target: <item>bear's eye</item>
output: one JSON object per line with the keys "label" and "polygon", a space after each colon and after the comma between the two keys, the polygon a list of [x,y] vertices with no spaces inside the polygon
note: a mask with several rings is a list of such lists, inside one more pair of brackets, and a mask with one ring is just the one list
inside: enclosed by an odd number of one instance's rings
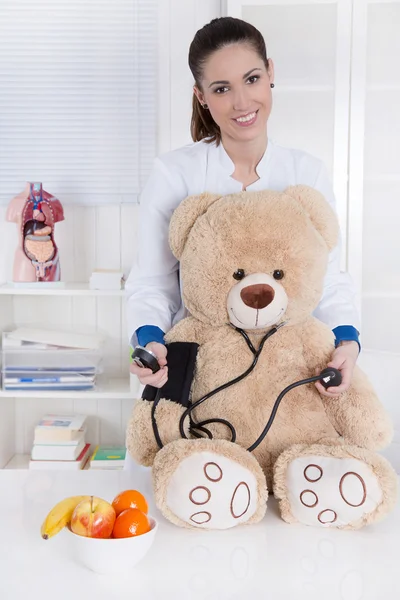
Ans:
{"label": "bear's eye", "polygon": [[275,270],[273,273],[273,275],[274,279],[279,280],[283,279],[284,275],[284,272],[281,270]]}
{"label": "bear's eye", "polygon": [[244,278],[245,277],[245,273],[243,269],[237,269],[233,274],[233,278],[236,280],[240,280]]}

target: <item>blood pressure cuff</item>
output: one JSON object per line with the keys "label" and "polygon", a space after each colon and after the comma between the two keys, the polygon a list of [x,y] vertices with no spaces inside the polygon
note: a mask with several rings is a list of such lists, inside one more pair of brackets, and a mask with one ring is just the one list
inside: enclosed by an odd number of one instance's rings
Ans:
{"label": "blood pressure cuff", "polygon": [[[167,349],[168,381],[160,390],[160,398],[167,399],[178,403],[187,408],[190,403],[190,391],[194,373],[198,349],[199,345],[192,342],[174,342],[166,345]],[[158,391],[157,387],[146,385],[142,395],[142,400],[154,401]]]}

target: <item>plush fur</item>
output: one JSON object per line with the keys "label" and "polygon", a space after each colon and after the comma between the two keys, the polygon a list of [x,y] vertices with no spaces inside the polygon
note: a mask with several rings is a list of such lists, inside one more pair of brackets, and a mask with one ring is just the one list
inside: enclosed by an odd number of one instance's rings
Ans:
{"label": "plush fur", "polygon": [[[282,192],[269,191],[247,192],[222,197],[206,194],[185,199],[172,216],[170,227],[170,245],[180,264],[184,302],[191,315],[173,327],[166,337],[166,342],[185,341],[199,344],[195,375],[191,391],[192,402],[245,372],[253,361],[253,355],[241,335],[231,325],[244,318],[244,327],[255,348],[273,325],[285,323],[265,344],[256,367],[248,377],[205,401],[193,413],[196,422],[215,417],[226,419],[236,428],[236,444],[247,450],[258,437],[268,420],[277,395],[289,384],[314,375],[326,367],[334,349],[333,332],[311,315],[321,298],[329,253],[337,244],[338,226],[336,216],[320,193],[306,186],[293,186]],[[348,527],[353,528],[378,519],[391,510],[396,494],[397,477],[385,460],[372,454],[388,445],[392,437],[392,425],[365,374],[356,366],[350,390],[334,400],[321,396],[313,384],[297,387],[284,397],[269,433],[252,454],[263,470],[268,490],[274,490],[281,502],[282,516],[288,521],[293,520],[285,492],[287,464],[300,452],[314,452],[316,447],[327,455],[353,456],[354,447],[360,448],[359,456],[375,469],[383,492],[383,501],[374,512]],[[201,440],[192,439],[175,448],[172,462],[162,460],[162,453],[167,453],[168,444],[180,439],[177,423],[183,411],[176,403],[162,400],[155,412],[165,446],[157,464],[155,481],[156,499],[165,516],[178,525],[183,521],[170,513],[166,499],[169,477],[189,451],[200,451]],[[127,433],[127,446],[133,457],[142,464],[152,465],[158,450],[151,428],[150,403],[137,401]],[[221,423],[208,426],[215,439],[231,440],[230,430]],[[231,448],[232,457],[236,456],[235,445],[227,442],[224,452]],[[244,270],[244,279],[239,281],[232,276],[239,270]],[[263,497],[257,469],[253,470],[259,484],[259,498]],[[252,326],[247,321],[254,314],[256,318]]]}
{"label": "plush fur", "polygon": [[[152,402],[141,400],[136,400],[134,406],[130,421],[129,421],[126,435],[128,448],[137,461],[144,466],[151,466],[159,449],[154,435],[151,417],[152,406]],[[160,437],[163,444],[167,444],[172,441],[181,439],[179,428],[179,421],[184,411],[183,407],[177,403],[167,400],[163,400],[158,406],[156,412],[156,419],[159,430]],[[185,422],[185,429],[187,435],[188,433],[188,422]]]}

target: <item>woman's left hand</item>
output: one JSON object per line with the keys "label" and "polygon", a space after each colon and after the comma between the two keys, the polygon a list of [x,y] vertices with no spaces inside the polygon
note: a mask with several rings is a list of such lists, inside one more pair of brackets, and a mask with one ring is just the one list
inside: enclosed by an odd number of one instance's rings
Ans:
{"label": "woman's left hand", "polygon": [[332,398],[336,397],[346,391],[347,391],[351,383],[353,372],[359,353],[359,346],[357,342],[353,341],[342,341],[338,347],[334,351],[330,361],[327,366],[335,368],[339,370],[342,376],[342,383],[338,386],[325,389],[319,381],[315,383],[316,386],[321,395]]}

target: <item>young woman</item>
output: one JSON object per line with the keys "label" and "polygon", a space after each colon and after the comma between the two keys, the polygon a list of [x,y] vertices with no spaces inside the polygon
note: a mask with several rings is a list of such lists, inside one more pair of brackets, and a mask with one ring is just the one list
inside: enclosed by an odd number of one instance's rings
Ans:
{"label": "young woman", "polygon": [[[142,384],[160,387],[166,383],[168,376],[168,358],[163,336],[174,324],[185,316],[178,275],[179,265],[171,252],[168,242],[169,220],[175,208],[188,196],[207,191],[224,195],[245,190],[275,189],[281,191],[290,185],[306,184],[318,189],[334,207],[335,201],[331,185],[321,161],[302,151],[280,147],[267,138],[267,124],[272,105],[272,89],[274,85],[274,68],[272,60],[267,58],[264,38],[255,27],[239,19],[224,17],[212,21],[197,32],[190,47],[189,64],[194,80],[191,132],[194,143],[164,154],[155,160],[154,167],[141,196],[138,256],[126,284],[128,295],[128,319],[133,347],[137,344],[148,347],[157,356],[161,369],[155,374],[132,363],[131,372],[137,375]],[[336,346],[329,365],[341,370],[343,381],[339,387],[324,389],[320,383],[316,384],[321,394],[333,397],[345,391],[349,386],[359,351],[358,332],[358,316],[353,300],[354,294],[348,274],[340,272],[340,244],[331,252],[322,298],[313,316],[329,325],[335,334]]]}

